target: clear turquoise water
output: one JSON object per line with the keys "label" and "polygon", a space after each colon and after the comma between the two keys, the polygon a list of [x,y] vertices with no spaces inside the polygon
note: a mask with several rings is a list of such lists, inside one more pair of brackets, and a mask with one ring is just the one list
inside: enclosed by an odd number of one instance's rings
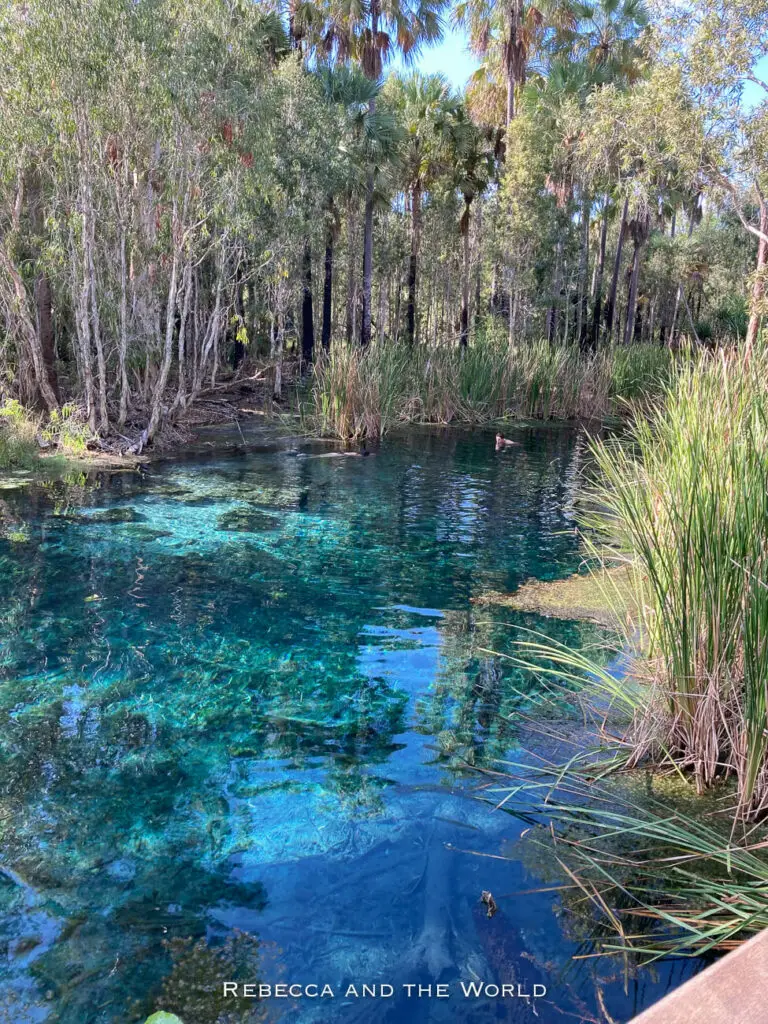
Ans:
{"label": "clear turquoise water", "polygon": [[[624,984],[620,967],[571,958],[589,945],[557,891],[520,895],[560,878],[522,834],[527,825],[482,801],[484,779],[466,765],[493,766],[520,743],[519,717],[536,682],[479,649],[509,651],[522,625],[579,644],[587,628],[473,605],[476,595],[570,572],[579,564],[570,508],[584,443],[573,431],[520,430],[521,447],[496,453],[490,433],[420,431],[393,438],[369,459],[318,459],[326,447],[253,437],[250,451],[194,456],[152,466],[146,474],[115,474],[83,488],[60,484],[0,492],[0,1011],[0,1021],[123,1024],[144,1020],[165,983],[185,992],[209,970],[216,991],[222,978],[330,984],[337,998],[272,1001],[269,1018],[300,1023],[601,1020],[597,989],[614,1019],[623,1022],[681,978],[679,965],[663,965]],[[457,996],[459,979],[547,984],[547,996],[536,1003]],[[230,1003],[228,1019],[214,996],[203,994],[187,1024],[253,1020],[250,1003]],[[406,998],[402,983],[450,984],[449,1000]],[[344,999],[348,983],[395,985],[390,999]],[[166,944],[173,939],[205,940],[194,962]],[[478,900],[483,889],[493,890],[501,911],[489,922]],[[257,963],[241,933],[257,935],[264,945]]]}

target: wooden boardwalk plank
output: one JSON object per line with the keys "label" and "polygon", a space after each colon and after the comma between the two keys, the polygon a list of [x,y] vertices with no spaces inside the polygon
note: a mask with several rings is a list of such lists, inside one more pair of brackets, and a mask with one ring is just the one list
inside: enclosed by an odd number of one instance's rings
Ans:
{"label": "wooden boardwalk plank", "polygon": [[768,928],[718,961],[633,1019],[632,1024],[768,1024]]}

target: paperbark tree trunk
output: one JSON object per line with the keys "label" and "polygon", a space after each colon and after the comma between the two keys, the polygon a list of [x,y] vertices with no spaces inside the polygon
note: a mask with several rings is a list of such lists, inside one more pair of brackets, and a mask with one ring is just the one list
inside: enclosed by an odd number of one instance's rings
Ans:
{"label": "paperbark tree trunk", "polygon": [[32,259],[36,266],[34,282],[34,296],[36,311],[36,326],[45,374],[56,401],[61,402],[55,363],[55,336],[53,314],[53,304],[51,280],[45,269],[40,267],[40,247],[45,231],[42,185],[38,168],[34,165],[26,176],[26,189],[22,188],[19,193],[22,198],[26,191],[30,215],[30,221],[34,238]]}
{"label": "paperbark tree trunk", "polygon": [[4,275],[11,291],[12,298],[10,304],[13,308],[24,346],[32,364],[36,385],[42,400],[49,412],[58,409],[59,404],[48,377],[39,336],[30,312],[27,292],[20,274],[5,250],[4,246],[0,243],[0,274]]}
{"label": "paperbark tree trunk", "polygon": [[[745,359],[749,360],[756,344],[758,337],[763,315],[763,307],[766,291],[766,275],[768,264],[768,242],[764,236],[759,239],[757,266],[752,290],[751,307],[751,312],[746,336],[744,353]],[[768,235],[768,205],[764,197],[760,194],[760,229],[762,236]]]}
{"label": "paperbark tree trunk", "polygon": [[[142,443],[145,444],[152,440],[160,423],[162,411],[162,400],[167,383],[173,354],[173,342],[176,319],[178,280],[178,272],[180,253],[178,244],[174,241],[170,280],[166,308],[166,321],[165,340],[162,364],[153,392],[149,422],[142,436]],[[177,221],[178,217],[177,201],[174,201],[172,224],[172,235],[180,231]]]}

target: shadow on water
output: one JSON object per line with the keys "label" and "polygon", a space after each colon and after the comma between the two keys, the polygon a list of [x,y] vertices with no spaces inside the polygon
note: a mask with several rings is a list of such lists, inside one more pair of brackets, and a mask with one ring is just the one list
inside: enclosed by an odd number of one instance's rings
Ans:
{"label": "shadow on water", "polygon": [[[615,1020],[624,1020],[682,978],[680,965],[663,964],[626,984],[616,966],[572,961],[580,941],[556,892],[515,895],[535,887],[546,874],[525,850],[524,823],[490,811],[467,764],[489,765],[515,747],[518,716],[536,682],[477,650],[509,650],[521,626],[535,626],[576,645],[595,633],[586,626],[473,608],[472,596],[574,571],[580,560],[570,514],[585,443],[575,431],[520,428],[521,447],[495,452],[492,433],[419,430],[390,439],[369,459],[322,459],[320,446],[260,442],[257,450],[201,455],[150,466],[149,471],[4,491],[0,506],[0,943],[3,949],[0,1020],[101,1024],[141,1021],[161,992],[195,1024],[215,1024],[221,1014],[220,981],[231,979],[330,983],[336,998],[271,1002],[270,1018],[296,1022],[602,1020],[603,1003]],[[548,986],[534,1013],[526,999],[463,998],[458,981]],[[346,985],[384,982],[397,987],[390,999],[344,999]],[[401,984],[449,984],[449,1000],[408,998]],[[500,912],[488,920],[478,899],[485,888],[497,893]],[[233,1020],[259,1020],[260,1010],[240,1005]]]}

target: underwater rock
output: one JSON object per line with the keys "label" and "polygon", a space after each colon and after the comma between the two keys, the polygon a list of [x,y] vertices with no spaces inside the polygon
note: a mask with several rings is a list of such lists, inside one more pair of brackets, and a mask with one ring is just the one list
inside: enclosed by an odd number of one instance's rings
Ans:
{"label": "underwater rock", "polygon": [[216,506],[230,499],[225,492],[224,494],[214,496],[208,495],[204,495],[186,494],[186,496],[179,496],[177,500],[181,504],[188,507],[199,507],[203,508]]}
{"label": "underwater rock", "polygon": [[95,523],[137,523],[146,521],[146,516],[131,507],[116,507],[93,513],[76,517],[76,521],[82,524]]}
{"label": "underwater rock", "polygon": [[117,881],[122,882],[127,882],[131,881],[135,878],[137,870],[136,863],[130,858],[125,857],[119,858],[108,865],[106,869],[108,874]]}
{"label": "underwater rock", "polygon": [[229,511],[219,516],[217,522],[217,529],[229,532],[240,532],[257,533],[277,529],[280,524],[277,518],[262,511],[241,507]]}
{"label": "underwater rock", "polygon": [[127,534],[134,539],[146,542],[151,542],[157,540],[174,536],[171,531],[164,530],[145,525],[138,524],[127,527]]}
{"label": "underwater rock", "polygon": [[487,917],[492,918],[498,912],[498,906],[492,894],[489,890],[483,890],[481,897],[481,901],[487,908]]}

